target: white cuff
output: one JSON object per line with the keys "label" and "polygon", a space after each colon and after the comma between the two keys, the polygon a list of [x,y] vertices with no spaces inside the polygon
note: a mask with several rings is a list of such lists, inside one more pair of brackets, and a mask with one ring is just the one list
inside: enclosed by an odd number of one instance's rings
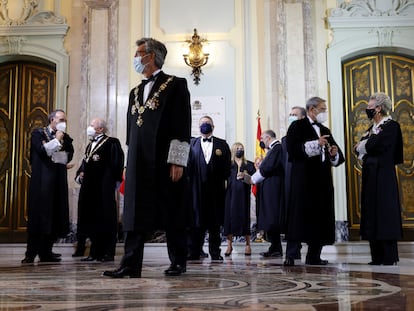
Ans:
{"label": "white cuff", "polygon": [[257,184],[261,182],[265,179],[260,172],[260,170],[258,170],[251,176],[251,180],[253,184]]}
{"label": "white cuff", "polygon": [[358,154],[358,158],[362,160],[363,156],[367,153],[365,145],[366,145],[367,141],[367,139],[360,141],[356,147],[357,148],[355,148]]}
{"label": "white cuff", "polygon": [[188,158],[189,156],[190,146],[188,142],[180,142],[179,140],[175,139],[171,141],[168,156],[167,163],[173,164],[185,167],[187,167]]}
{"label": "white cuff", "polygon": [[50,141],[44,144],[43,145],[43,146],[45,150],[49,157],[50,156],[51,156],[53,152],[54,152],[60,149],[61,147],[61,145],[58,139],[56,138],[55,138]]}
{"label": "white cuff", "polygon": [[310,157],[312,157],[317,156],[321,154],[321,148],[318,142],[318,140],[312,140],[314,141],[309,141],[304,144],[305,149],[305,153]]}

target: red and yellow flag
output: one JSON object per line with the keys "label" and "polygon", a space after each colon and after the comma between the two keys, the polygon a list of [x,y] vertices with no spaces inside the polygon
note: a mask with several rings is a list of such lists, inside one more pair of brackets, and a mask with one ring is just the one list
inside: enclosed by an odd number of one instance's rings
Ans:
{"label": "red and yellow flag", "polygon": [[257,122],[257,127],[256,144],[256,152],[255,156],[258,157],[263,158],[265,154],[265,150],[260,147],[260,139],[262,134],[261,127],[260,117],[260,113],[258,111]]}

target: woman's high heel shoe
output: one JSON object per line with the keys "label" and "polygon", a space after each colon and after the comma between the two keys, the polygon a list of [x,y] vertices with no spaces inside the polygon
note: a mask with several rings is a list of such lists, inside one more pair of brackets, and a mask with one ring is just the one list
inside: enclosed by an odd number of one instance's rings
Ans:
{"label": "woman's high heel shoe", "polygon": [[246,246],[245,251],[245,256],[251,256],[251,247],[250,246]]}
{"label": "woman's high heel shoe", "polygon": [[228,247],[224,255],[227,257],[231,255],[233,249],[232,246],[228,246]]}

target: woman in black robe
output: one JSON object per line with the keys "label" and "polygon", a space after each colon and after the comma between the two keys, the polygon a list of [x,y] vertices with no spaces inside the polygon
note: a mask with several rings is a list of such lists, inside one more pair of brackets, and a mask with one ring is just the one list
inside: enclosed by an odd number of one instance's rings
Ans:
{"label": "woman in black robe", "polygon": [[228,246],[224,256],[230,256],[233,249],[232,244],[233,240],[233,236],[245,236],[246,242],[245,255],[251,255],[250,238],[250,213],[251,191],[251,185],[243,182],[243,176],[239,173],[246,173],[250,175],[255,173],[254,163],[245,159],[244,152],[244,146],[240,143],[234,143],[231,149],[231,156],[232,162],[230,175],[227,182],[227,189],[225,203],[224,226],[224,233],[227,237]]}

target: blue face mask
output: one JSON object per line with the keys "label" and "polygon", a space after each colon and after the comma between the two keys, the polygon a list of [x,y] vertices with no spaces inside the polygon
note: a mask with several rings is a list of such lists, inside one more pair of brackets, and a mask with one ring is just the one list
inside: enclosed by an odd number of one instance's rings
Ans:
{"label": "blue face mask", "polygon": [[134,57],[133,61],[133,65],[136,72],[142,74],[144,71],[146,64],[142,64],[142,57],[140,56],[136,56],[138,57]]}
{"label": "blue face mask", "polygon": [[208,134],[212,132],[213,130],[212,125],[209,123],[204,123],[200,125],[200,132],[203,134]]}

